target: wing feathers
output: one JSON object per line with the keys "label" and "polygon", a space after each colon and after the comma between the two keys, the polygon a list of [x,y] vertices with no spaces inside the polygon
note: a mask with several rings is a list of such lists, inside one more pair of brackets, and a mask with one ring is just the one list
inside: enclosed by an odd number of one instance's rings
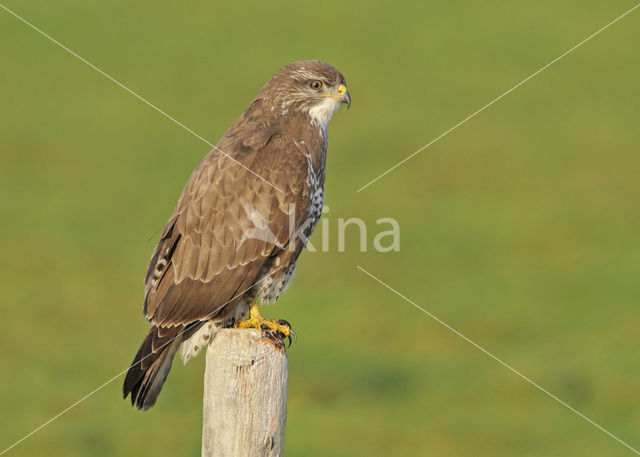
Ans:
{"label": "wing feathers", "polygon": [[[306,188],[308,169],[308,160],[295,145],[282,136],[270,131],[259,134],[245,126],[244,132],[233,131],[234,127],[222,138],[219,147],[285,192],[281,192],[226,157],[213,150],[193,172],[180,198],[175,211],[156,250],[146,278],[145,316],[155,325],[170,326],[185,324],[204,318],[221,306],[211,317],[224,314],[240,300],[233,295],[259,281],[259,275],[272,260],[273,253],[290,242],[290,213],[294,218],[296,228],[306,216],[308,193]],[[165,262],[162,278],[152,285],[156,266]],[[253,131],[251,138],[243,140],[241,149],[236,136]],[[163,257],[163,251],[171,254],[168,258]],[[264,230],[253,233],[254,228]]]}

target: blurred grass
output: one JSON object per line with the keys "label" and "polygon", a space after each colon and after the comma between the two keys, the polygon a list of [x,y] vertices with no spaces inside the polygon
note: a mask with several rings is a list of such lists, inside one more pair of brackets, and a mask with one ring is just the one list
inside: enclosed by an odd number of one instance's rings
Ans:
{"label": "blurred grass", "polygon": [[[629,1],[453,2],[237,2],[54,2],[9,0],[5,4],[214,143],[277,68],[299,58],[320,58],[344,72],[354,101],[351,111],[340,111],[332,121],[327,183],[331,245],[330,253],[304,253],[293,287],[268,314],[292,321],[301,338],[291,351],[287,455],[323,456],[510,455],[631,455],[627,450],[354,268],[358,263],[635,447],[640,446],[638,331],[640,194],[638,12],[629,16],[360,194],[354,191],[632,6]],[[0,185],[2,190],[4,257],[0,270],[3,308],[0,443],[2,449],[127,367],[147,327],[141,315],[141,279],[154,243],[145,241],[163,226],[190,171],[207,151],[208,147],[6,13],[0,10]],[[177,361],[157,407],[142,415],[120,399],[120,378],[21,444],[6,455],[199,455],[203,358],[184,368]],[[378,217],[395,217],[401,224],[401,253],[359,253],[354,229],[343,254],[336,251],[337,219],[361,216],[369,225],[371,245]]]}

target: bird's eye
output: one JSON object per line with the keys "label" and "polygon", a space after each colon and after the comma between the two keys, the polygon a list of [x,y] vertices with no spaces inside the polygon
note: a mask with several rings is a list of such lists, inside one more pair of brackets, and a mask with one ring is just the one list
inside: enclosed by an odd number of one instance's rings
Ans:
{"label": "bird's eye", "polygon": [[323,83],[322,82],[318,80],[315,80],[310,83],[310,87],[314,90],[319,90],[323,87]]}

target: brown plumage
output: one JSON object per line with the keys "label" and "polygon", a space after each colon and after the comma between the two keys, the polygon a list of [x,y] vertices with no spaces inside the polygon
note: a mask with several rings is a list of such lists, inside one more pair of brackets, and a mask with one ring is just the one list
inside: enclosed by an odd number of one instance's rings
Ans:
{"label": "brown plumage", "polygon": [[181,343],[187,348],[186,361],[210,338],[215,328],[240,318],[254,301],[275,302],[293,274],[297,260],[320,216],[324,197],[324,178],[328,121],[342,102],[351,104],[343,76],[333,66],[317,61],[297,61],[279,70],[261,90],[249,107],[223,136],[216,146],[195,169],[188,181],[154,251],[145,278],[144,314],[152,326],[137,354],[124,382],[124,396],[131,394],[131,403],[141,410],[153,406],[171,366],[172,359]]}

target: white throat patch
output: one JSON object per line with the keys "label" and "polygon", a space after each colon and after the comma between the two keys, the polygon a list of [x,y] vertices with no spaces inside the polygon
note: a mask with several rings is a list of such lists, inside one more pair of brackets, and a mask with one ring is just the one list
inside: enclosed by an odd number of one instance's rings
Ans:
{"label": "white throat patch", "polygon": [[340,101],[335,98],[331,97],[325,97],[323,101],[310,108],[308,112],[313,122],[319,125],[322,129],[326,129],[329,122],[334,114],[340,106]]}

